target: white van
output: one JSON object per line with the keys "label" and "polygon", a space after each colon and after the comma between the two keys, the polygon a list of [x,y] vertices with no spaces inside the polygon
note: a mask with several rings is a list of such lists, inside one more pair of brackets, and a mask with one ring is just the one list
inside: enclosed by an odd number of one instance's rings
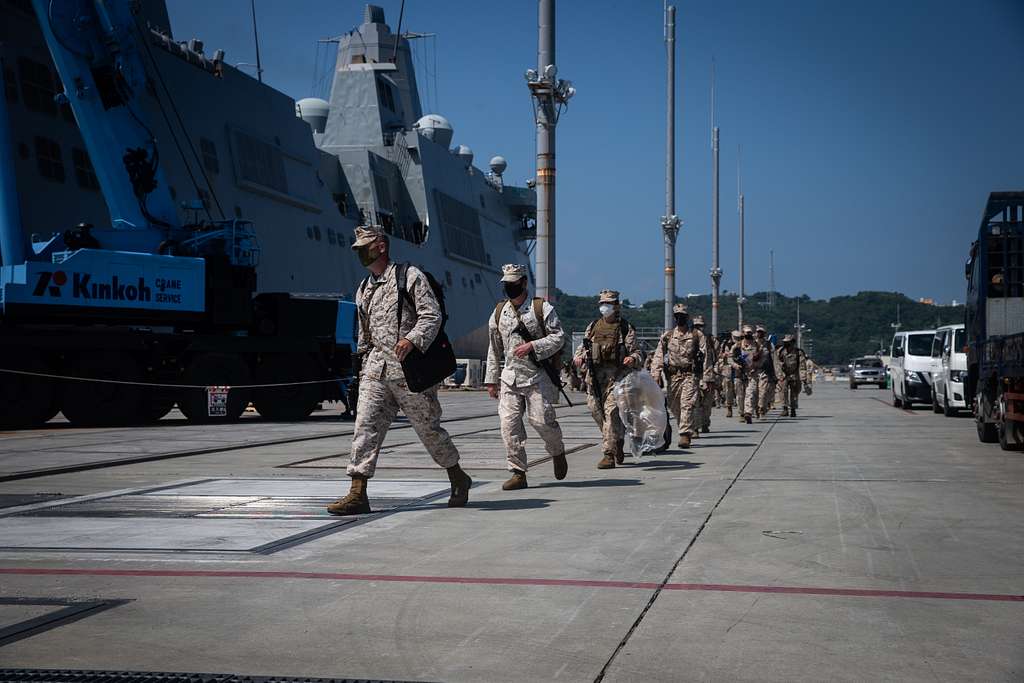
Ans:
{"label": "white van", "polygon": [[967,361],[965,328],[963,324],[943,326],[937,329],[933,343],[932,354],[933,360],[938,357],[940,368],[933,373],[932,391],[933,411],[942,412],[949,417],[954,416],[958,410],[967,408],[964,386],[967,378]]}
{"label": "white van", "polygon": [[931,387],[932,373],[940,367],[937,359],[933,360],[931,353],[935,330],[916,330],[896,333],[893,338],[891,348],[891,374],[893,401],[895,407],[911,407],[915,402],[930,403],[932,396]]}

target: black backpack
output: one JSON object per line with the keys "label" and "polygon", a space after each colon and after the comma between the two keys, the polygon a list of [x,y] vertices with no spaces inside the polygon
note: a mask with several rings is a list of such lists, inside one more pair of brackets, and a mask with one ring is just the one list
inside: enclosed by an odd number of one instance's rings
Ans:
{"label": "black backpack", "polygon": [[[418,393],[436,385],[456,372],[457,366],[455,355],[445,329],[448,318],[445,302],[443,287],[430,272],[421,269],[439,304],[442,316],[441,327],[429,348],[424,353],[414,347],[402,364],[403,370],[409,390]],[[400,301],[397,307],[398,327],[400,331],[404,307],[400,299],[405,299],[415,310],[415,303],[407,288],[407,275],[409,264],[400,262],[396,267],[396,282]]]}

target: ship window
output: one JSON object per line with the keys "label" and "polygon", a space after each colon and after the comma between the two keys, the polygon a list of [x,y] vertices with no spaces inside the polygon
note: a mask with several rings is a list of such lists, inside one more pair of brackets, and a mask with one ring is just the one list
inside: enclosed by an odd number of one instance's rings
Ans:
{"label": "ship window", "polygon": [[280,151],[269,144],[255,137],[236,130],[234,132],[238,157],[238,168],[242,180],[257,184],[279,192],[287,194],[288,190],[283,157]]}
{"label": "ship window", "polygon": [[467,281],[465,277],[462,277],[462,285],[464,288],[468,286],[468,285]]}
{"label": "ship window", "polygon": [[241,219],[243,216],[243,212],[240,206],[236,205],[234,207],[234,213],[236,217],[236,218]]}
{"label": "ship window", "polygon": [[312,226],[307,226],[306,230],[307,234],[307,238],[311,240],[314,239],[313,230]]}
{"label": "ship window", "polygon": [[18,69],[21,83],[22,97],[26,107],[30,110],[55,116],[57,112],[57,106],[54,100],[55,90],[53,76],[47,65],[23,57],[18,59]]}
{"label": "ship window", "polygon": [[486,205],[484,195],[481,194],[479,197],[480,201],[480,205],[481,209],[485,209]]}
{"label": "ship window", "polygon": [[220,168],[216,145],[213,141],[206,138],[200,137],[200,145],[204,167],[208,171],[215,174],[219,174]]}
{"label": "ship window", "polygon": [[86,151],[80,148],[72,148],[72,159],[77,183],[79,187],[91,190],[99,190],[100,188],[93,166]]}
{"label": "ship window", "polygon": [[435,196],[443,229],[446,249],[452,254],[481,263],[486,263],[486,258],[481,231],[479,214],[476,209],[457,200],[439,191],[435,191]]}
{"label": "ship window", "polygon": [[321,241],[321,233],[320,229],[318,225],[314,225],[313,228],[314,233],[314,237],[316,241]]}
{"label": "ship window", "polygon": [[65,171],[60,147],[58,143],[50,139],[38,136],[34,139],[38,170],[43,177],[54,181],[63,183],[65,179]]}
{"label": "ship window", "polygon": [[378,95],[382,105],[390,111],[395,112],[395,104],[394,95],[390,85],[382,80],[378,79],[377,82]]}
{"label": "ship window", "polygon": [[482,279],[480,273],[475,273],[474,275],[474,279],[476,283],[482,283]]}
{"label": "ship window", "polygon": [[334,245],[337,243],[335,233],[333,229],[328,228],[327,230],[328,240],[329,244]]}
{"label": "ship window", "polygon": [[64,87],[58,73],[54,77],[54,92],[61,94],[62,102],[58,105],[62,116],[69,123],[75,123],[74,115],[68,99],[64,94]]}
{"label": "ship window", "polygon": [[344,193],[336,193],[332,196],[338,208],[339,212],[342,216],[348,216],[348,204],[347,195]]}
{"label": "ship window", "polygon": [[359,64],[366,63],[365,55],[359,54],[352,56],[350,62],[353,64]]}
{"label": "ship window", "polygon": [[5,96],[8,102],[13,103],[18,102],[16,75],[13,69],[5,66],[3,69],[3,73],[5,86]]}

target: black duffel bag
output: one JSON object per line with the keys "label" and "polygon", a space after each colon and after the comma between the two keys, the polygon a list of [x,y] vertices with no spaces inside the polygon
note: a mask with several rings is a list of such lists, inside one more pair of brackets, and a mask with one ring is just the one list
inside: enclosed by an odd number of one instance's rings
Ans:
{"label": "black duffel bag", "polygon": [[[445,330],[447,316],[443,288],[431,274],[424,270],[423,272],[438,302],[442,316],[442,324],[432,343],[424,353],[415,346],[401,363],[409,391],[418,393],[436,385],[455,373],[457,366],[454,351]],[[401,335],[402,318],[404,307],[402,300],[406,299],[415,310],[415,303],[407,288],[407,276],[408,264],[397,264],[396,269],[396,281],[399,297],[399,303],[397,307],[398,330]]]}

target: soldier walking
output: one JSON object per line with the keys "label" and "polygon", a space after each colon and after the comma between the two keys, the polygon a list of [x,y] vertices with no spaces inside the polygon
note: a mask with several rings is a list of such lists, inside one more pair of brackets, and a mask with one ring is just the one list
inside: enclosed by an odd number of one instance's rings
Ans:
{"label": "soldier walking", "polygon": [[[505,491],[527,488],[527,455],[524,444],[527,438],[524,422],[524,415],[544,442],[546,450],[553,460],[555,479],[564,480],[568,470],[562,433],[554,407],[559,392],[549,372],[559,378],[560,363],[554,364],[564,345],[564,331],[553,306],[539,298],[529,299],[526,265],[509,264],[503,266],[501,282],[507,299],[499,303],[489,321],[489,344],[486,383],[490,397],[499,400],[498,409],[502,438],[506,449],[508,466],[512,476],[501,486]],[[550,363],[550,370],[541,364]]]}
{"label": "soldier walking", "polygon": [[742,373],[744,386],[741,419],[748,424],[752,424],[752,417],[757,409],[758,386],[760,377],[760,369],[763,362],[763,350],[754,337],[754,329],[749,325],[743,325],[743,337],[735,348],[734,359],[734,367]]}
{"label": "soldier walking", "polygon": [[788,334],[784,337],[782,346],[777,352],[777,363],[779,367],[783,385],[782,402],[783,400],[782,415],[795,417],[802,383],[807,380],[806,356],[803,351],[796,346],[794,335]]}
{"label": "soldier walking", "polygon": [[670,410],[677,419],[679,436],[678,447],[689,448],[698,428],[700,391],[707,391],[711,370],[710,364],[701,361],[708,356],[707,338],[697,330],[689,330],[689,319],[685,304],[675,304],[673,308],[675,327],[662,335],[655,351],[652,366],[659,384],[668,390]]}
{"label": "soldier walking", "polygon": [[631,371],[642,367],[643,355],[638,343],[635,328],[621,317],[619,293],[613,290],[603,290],[599,296],[599,309],[601,317],[588,325],[584,334],[583,344],[577,349],[574,360],[577,367],[586,367],[587,382],[589,387],[588,404],[594,420],[603,433],[603,456],[597,465],[597,469],[610,469],[623,462],[624,427],[612,392],[613,384]]}
{"label": "soldier walking", "polygon": [[[711,416],[715,400],[715,392],[717,381],[717,374],[715,370],[715,360],[717,356],[717,340],[705,334],[704,330],[705,322],[702,315],[695,315],[692,324],[695,333],[699,333],[706,343],[706,352],[701,367],[697,368],[697,376],[706,376],[707,380],[701,384],[707,388],[700,390],[699,411],[699,419],[696,423],[701,433],[710,433]],[[710,371],[705,373],[705,369]]]}
{"label": "soldier walking", "polygon": [[[737,396],[742,396],[740,373],[734,366],[732,360],[733,351],[738,345],[741,335],[740,330],[733,330],[730,334],[730,339],[723,346],[720,355],[719,371],[722,375],[724,386],[726,417],[731,418],[735,416],[733,410],[736,405]],[[742,404],[739,410],[742,414]]]}
{"label": "soldier walking", "polygon": [[765,417],[774,400],[774,389],[777,382],[774,364],[775,360],[775,350],[768,338],[766,328],[759,324],[755,330],[755,338],[762,351],[762,365],[758,374],[758,382],[756,412],[756,417]]}
{"label": "soldier walking", "polygon": [[[358,288],[355,298],[359,320],[357,353],[363,358],[356,419],[347,474],[352,478],[350,493],[326,507],[331,514],[342,515],[364,514],[371,512],[367,492],[367,482],[373,476],[382,444],[399,408],[403,411],[434,461],[446,470],[452,485],[448,507],[464,507],[472,480],[459,466],[459,453],[440,421],[442,411],[435,386],[416,394],[408,389],[401,363],[414,348],[422,352],[428,349],[443,324],[440,305],[424,273],[415,266],[391,263],[389,240],[381,226],[357,226],[353,248],[370,274]],[[405,291],[400,295],[399,268],[404,269]],[[400,305],[402,313],[400,330],[398,313]]]}

